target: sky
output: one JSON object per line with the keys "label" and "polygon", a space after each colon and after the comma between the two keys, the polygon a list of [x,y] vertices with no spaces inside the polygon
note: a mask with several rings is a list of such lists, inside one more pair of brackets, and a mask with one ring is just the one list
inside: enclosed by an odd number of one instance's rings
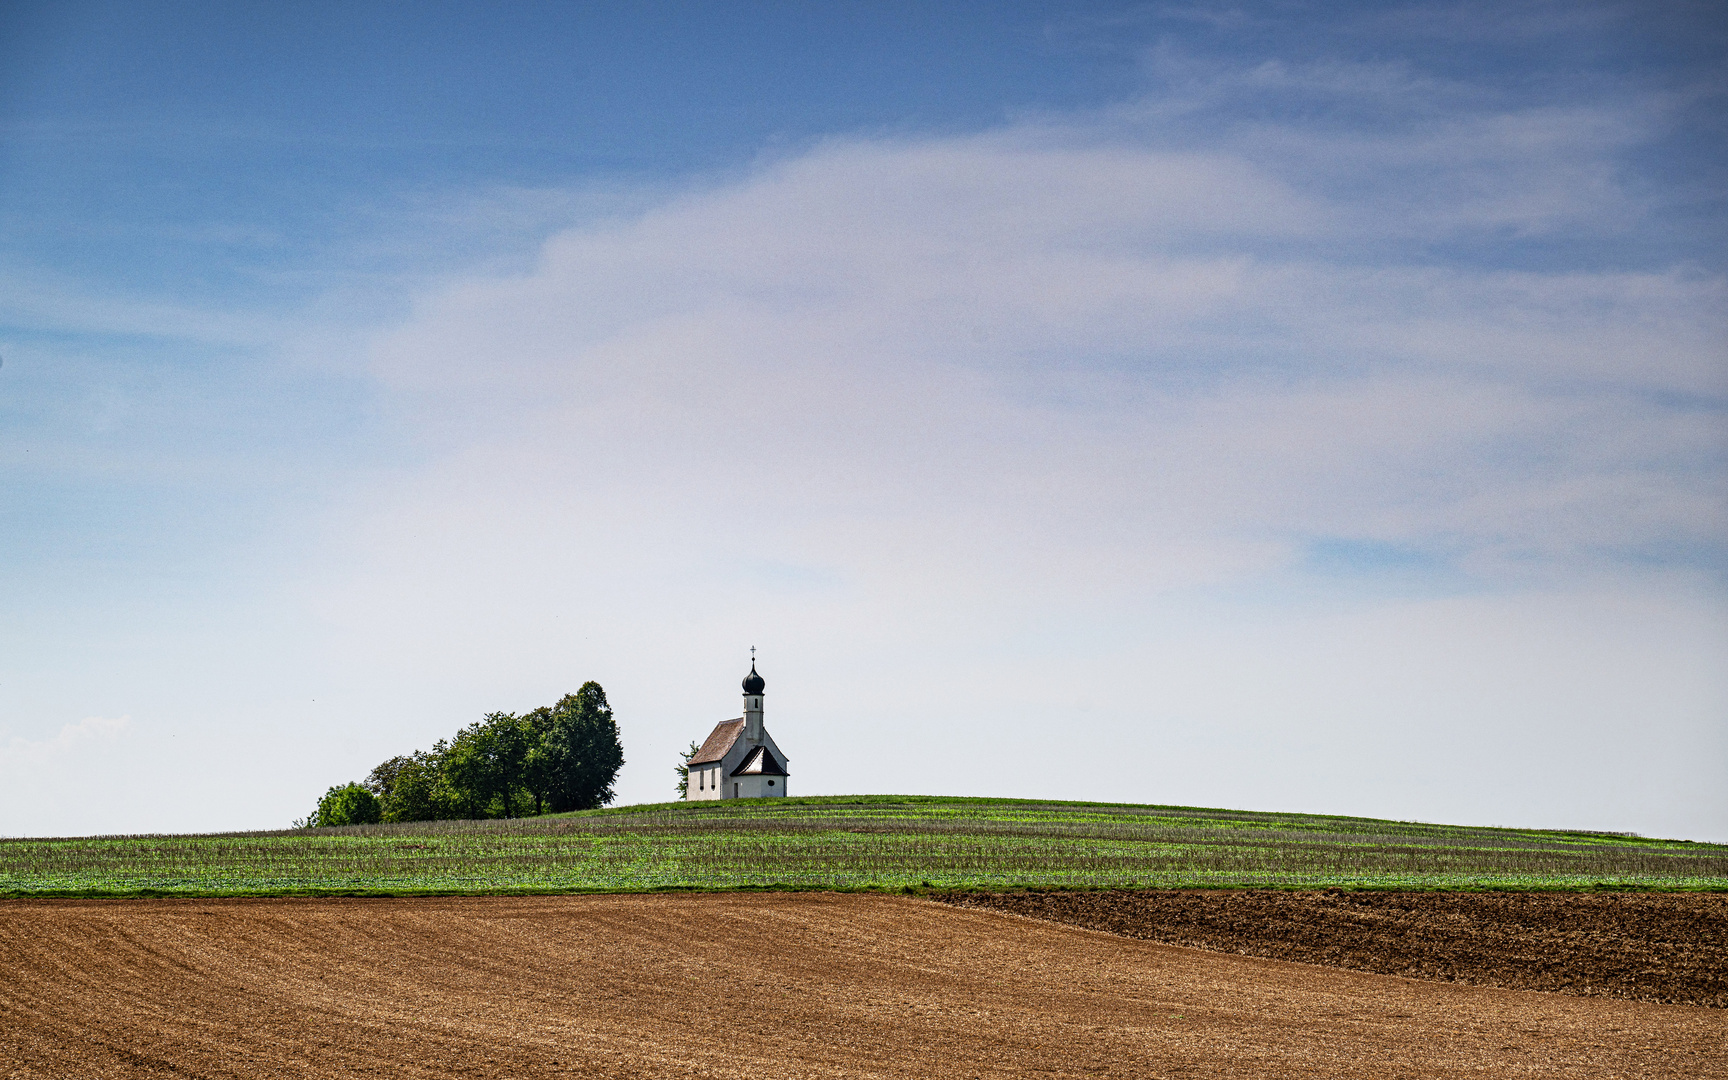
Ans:
{"label": "sky", "polygon": [[1728,8],[1712,3],[376,3],[0,3],[0,836],[285,828],[325,791],[494,711],[523,712],[598,680],[614,706],[625,750],[619,803],[671,799],[679,750],[737,712],[753,646],[767,682],[766,723],[790,758],[791,792],[980,795],[1193,805],[1728,840]]}

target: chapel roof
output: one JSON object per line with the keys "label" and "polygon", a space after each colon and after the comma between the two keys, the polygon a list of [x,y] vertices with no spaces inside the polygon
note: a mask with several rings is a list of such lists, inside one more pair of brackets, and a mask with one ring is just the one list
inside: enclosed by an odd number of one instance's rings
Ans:
{"label": "chapel roof", "polygon": [[726,756],[743,731],[744,718],[719,722],[688,764],[693,765],[719,761]]}
{"label": "chapel roof", "polygon": [[731,772],[731,776],[752,775],[787,776],[786,770],[766,746],[758,746],[745,757],[738,767]]}

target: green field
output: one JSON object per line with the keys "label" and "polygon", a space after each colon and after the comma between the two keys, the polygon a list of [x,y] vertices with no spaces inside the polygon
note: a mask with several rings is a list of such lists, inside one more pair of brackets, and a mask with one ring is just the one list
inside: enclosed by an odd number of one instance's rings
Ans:
{"label": "green field", "polygon": [[745,887],[846,888],[1064,886],[1506,889],[1654,888],[1728,890],[1728,846],[1589,832],[1459,827],[1344,817],[1113,804],[898,796],[861,796],[659,804],[526,819],[424,823],[236,834],[0,840],[0,895],[271,895],[307,893],[509,893]]}

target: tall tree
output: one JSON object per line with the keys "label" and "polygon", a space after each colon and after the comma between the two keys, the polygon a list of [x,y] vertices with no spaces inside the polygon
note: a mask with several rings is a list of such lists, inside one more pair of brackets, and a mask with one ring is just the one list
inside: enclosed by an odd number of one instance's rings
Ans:
{"label": "tall tree", "polygon": [[552,792],[557,783],[556,775],[559,767],[559,758],[549,740],[554,724],[553,707],[543,706],[522,715],[520,721],[526,745],[521,778],[522,785],[533,800],[533,814],[543,814],[550,802]]}
{"label": "tall tree", "polygon": [[430,751],[416,751],[411,755],[392,758],[375,768],[366,784],[379,798],[383,808],[383,820],[393,822],[449,819],[461,816],[444,777],[443,760],[448,744],[441,739]]}
{"label": "tall tree", "polygon": [[537,801],[543,796],[546,809],[554,812],[599,808],[615,798],[613,783],[624,760],[618,732],[603,688],[592,680],[541,713],[530,714],[537,729],[537,744],[530,754],[526,772],[534,777],[530,790],[538,786]]}
{"label": "tall tree", "polygon": [[375,767],[363,783],[383,805],[389,803],[400,779],[405,771],[414,768],[413,758],[399,755],[391,758]]}
{"label": "tall tree", "polygon": [[522,775],[528,744],[520,720],[512,714],[495,712],[461,730],[451,742],[444,756],[443,771],[445,782],[463,810],[463,817],[476,818],[495,816],[514,817],[517,790],[522,786]]}

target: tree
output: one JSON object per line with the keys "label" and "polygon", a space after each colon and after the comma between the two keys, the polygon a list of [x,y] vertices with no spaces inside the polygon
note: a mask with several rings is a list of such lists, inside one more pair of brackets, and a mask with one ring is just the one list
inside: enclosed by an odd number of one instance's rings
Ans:
{"label": "tree", "polygon": [[517,816],[516,805],[526,809],[524,779],[528,754],[533,745],[533,734],[528,725],[512,714],[496,713],[489,715],[491,749],[501,782],[499,790],[503,803],[502,807],[505,818]]}
{"label": "tree", "polygon": [[624,760],[617,729],[602,687],[591,680],[547,710],[537,710],[529,716],[535,734],[534,745],[525,762],[525,773],[530,779],[527,786],[535,794],[537,810],[542,806],[553,812],[599,808],[614,799],[613,782]]}
{"label": "tree", "polygon": [[675,767],[675,771],[679,778],[676,788],[680,799],[687,799],[689,763],[700,749],[699,743],[692,741],[687,750],[679,752],[683,761]]}
{"label": "tree", "polygon": [[381,805],[372,792],[358,782],[329,788],[311,817],[307,821],[307,827],[325,827],[379,823],[382,819]]}
{"label": "tree", "polygon": [[412,755],[394,757],[376,767],[368,778],[367,786],[378,796],[382,806],[384,822],[397,822],[449,819],[458,816],[451,793],[443,775],[443,758],[448,745],[441,739],[430,751],[415,751]]}
{"label": "tree", "polygon": [[556,781],[557,757],[546,740],[553,727],[553,708],[541,707],[524,714],[520,719],[527,745],[523,763],[522,784],[534,801],[533,813],[538,816],[544,812]]}
{"label": "tree", "polygon": [[499,816],[515,817],[516,792],[522,785],[522,776],[529,747],[527,732],[519,719],[511,714],[494,712],[459,732],[451,742],[443,757],[443,773],[446,784],[468,818]]}
{"label": "tree", "polygon": [[389,759],[375,767],[364,782],[365,786],[378,798],[381,804],[388,805],[404,772],[414,767],[413,758],[404,756],[397,756]]}

